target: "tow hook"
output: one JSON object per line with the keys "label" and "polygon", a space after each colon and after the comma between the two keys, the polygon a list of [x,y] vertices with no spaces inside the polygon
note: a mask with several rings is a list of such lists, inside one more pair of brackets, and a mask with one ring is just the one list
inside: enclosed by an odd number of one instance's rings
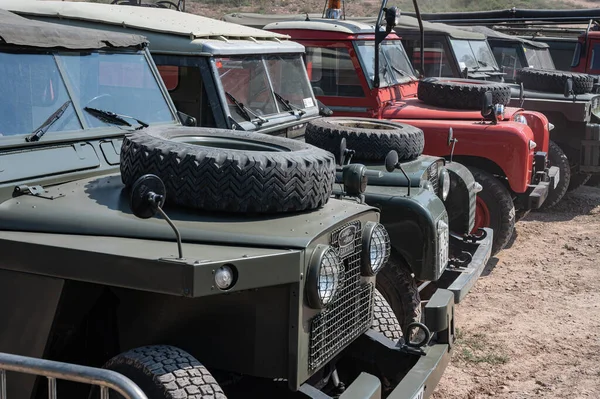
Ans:
{"label": "tow hook", "polygon": [[478,241],[484,240],[487,236],[487,232],[482,228],[478,228],[479,235],[473,234],[465,234],[462,241],[467,242],[474,243]]}
{"label": "tow hook", "polygon": [[448,263],[450,267],[455,268],[460,268],[470,264],[473,258],[472,254],[466,251],[462,251],[460,256],[455,258],[451,258]]}
{"label": "tow hook", "polygon": [[431,338],[431,333],[428,327],[424,324],[420,322],[411,322],[406,328],[404,332],[404,337],[409,337],[409,333],[414,329],[424,332],[424,336],[422,340],[417,342],[412,342],[408,339],[401,339],[398,347],[399,351],[404,353],[422,356],[426,354],[422,348],[430,342]]}

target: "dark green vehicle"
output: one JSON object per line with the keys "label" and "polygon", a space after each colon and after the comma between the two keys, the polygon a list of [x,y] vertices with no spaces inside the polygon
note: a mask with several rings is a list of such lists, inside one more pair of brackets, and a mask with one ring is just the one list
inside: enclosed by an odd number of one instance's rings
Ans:
{"label": "dark green vehicle", "polygon": [[[438,289],[425,307],[424,324],[413,325],[426,336],[421,342],[395,341],[370,328],[375,321],[380,331],[398,324],[387,304],[375,290],[376,277],[390,255],[388,231],[379,223],[379,212],[348,191],[341,200],[331,197],[336,170],[334,155],[302,142],[250,132],[183,126],[150,55],[145,37],[31,21],[0,9],[0,249],[3,254],[0,264],[0,394],[26,399],[54,397],[153,399],[284,397],[363,399],[424,397],[433,391],[450,358],[454,337],[454,302],[452,292]],[[348,164],[343,184],[347,187],[371,173],[358,164]],[[102,387],[92,391],[86,383]]]}
{"label": "dark green vehicle", "polygon": [[[457,302],[466,295],[477,279],[490,256],[493,233],[490,229],[470,235],[474,227],[475,199],[478,187],[470,172],[461,165],[453,162],[447,163],[441,158],[421,155],[423,147],[423,132],[411,126],[371,121],[365,132],[370,138],[362,143],[356,140],[363,132],[364,121],[321,117],[319,107],[310,86],[302,59],[304,47],[288,40],[286,36],[171,10],[143,7],[47,1],[42,3],[3,2],[12,10],[28,17],[57,23],[141,34],[150,38],[150,50],[172,99],[178,110],[192,117],[202,126],[257,132],[302,140],[312,131],[316,134],[327,124],[338,121],[344,129],[325,149],[335,154],[339,164],[352,155],[370,168],[382,171],[382,176],[371,176],[364,197],[367,203],[380,209],[382,221],[391,236],[392,254],[389,262],[379,275],[376,286],[393,308],[403,331],[410,323],[421,320],[421,299],[428,299],[438,287],[451,289]],[[391,170],[400,166],[402,170],[386,173],[384,161],[391,148],[400,153],[399,162],[389,164]],[[341,135],[346,138],[348,147],[345,155],[339,154]],[[360,154],[375,149],[375,155],[366,159]],[[382,144],[389,138],[395,142],[391,144]],[[343,193],[336,188],[334,194],[339,196]]]}

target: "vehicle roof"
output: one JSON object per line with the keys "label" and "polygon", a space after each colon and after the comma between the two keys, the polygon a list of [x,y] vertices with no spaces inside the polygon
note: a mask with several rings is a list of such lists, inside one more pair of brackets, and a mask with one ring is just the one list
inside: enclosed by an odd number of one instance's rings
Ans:
{"label": "vehicle roof", "polygon": [[[285,25],[279,24],[275,26],[280,29],[309,29],[335,31],[343,33],[364,33],[368,30],[373,31],[376,20],[376,16],[368,17],[346,17],[346,20],[339,20],[323,19],[321,13],[296,14],[271,14],[241,13],[240,12],[223,15],[222,20],[258,28],[274,29],[275,25],[267,27],[267,25],[286,21]],[[462,30],[449,25],[438,23],[434,23],[423,21],[424,29],[430,32],[442,32],[458,39],[485,40],[485,35],[479,33]],[[395,31],[401,35],[402,31],[413,30],[419,30],[418,19],[409,16],[401,15]],[[318,22],[326,22],[327,24],[318,24]],[[385,25],[385,21],[382,21],[382,25]],[[307,17],[311,20],[306,22]],[[293,23],[302,21],[300,24]],[[337,23],[330,22],[335,20]]]}
{"label": "vehicle roof", "polygon": [[461,26],[460,30],[461,29],[482,33],[489,38],[511,41],[515,41],[535,47],[540,48],[545,48],[549,47],[547,43],[533,41],[500,32],[484,26]]}
{"label": "vehicle roof", "polygon": [[148,42],[144,36],[110,32],[98,30],[58,25],[50,23],[30,20],[0,8],[0,43],[4,44],[40,48],[54,48],[84,50],[112,47],[124,48],[131,47],[144,47]]}
{"label": "vehicle roof", "polygon": [[0,0],[0,7],[23,15],[25,14],[43,16],[59,16],[60,18],[77,19],[115,25],[183,36],[193,39],[204,38],[245,39],[264,40],[281,40],[288,39],[288,36],[252,28],[170,9],[147,7],[80,2],[17,0]]}

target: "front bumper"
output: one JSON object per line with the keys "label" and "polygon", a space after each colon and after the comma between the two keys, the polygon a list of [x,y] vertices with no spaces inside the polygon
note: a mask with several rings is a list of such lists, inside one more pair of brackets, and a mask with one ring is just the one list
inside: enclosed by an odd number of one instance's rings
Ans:
{"label": "front bumper", "polygon": [[560,175],[559,168],[555,166],[551,166],[539,180],[537,184],[530,184],[526,192],[521,194],[517,194],[515,203],[515,207],[520,210],[528,210],[539,209],[547,198],[549,193],[556,188],[560,179]]}
{"label": "front bumper", "polygon": [[478,237],[471,235],[461,237],[456,235],[450,235],[450,249],[452,258],[450,260],[448,266],[440,279],[435,283],[436,287],[447,289],[454,294],[454,299],[457,304],[467,295],[481,274],[491,256],[493,240],[493,230],[489,228],[484,228],[484,233]]}
{"label": "front bumper", "polygon": [[[424,399],[430,397],[449,363],[453,348],[455,338],[454,319],[454,295],[449,290],[439,289],[431,298],[425,307],[424,315],[425,319],[425,324],[432,333],[432,338],[429,344],[419,350],[415,348],[408,348],[385,337],[381,334],[372,330],[368,330],[347,349],[352,352],[352,356],[374,364],[385,374],[390,373],[397,376],[395,368],[405,370],[402,374],[400,380],[387,396],[388,399]],[[381,399],[383,390],[381,380],[372,374],[363,371],[345,390],[338,398],[343,399]],[[300,390],[306,398],[322,399],[332,398],[311,386],[304,384]]]}

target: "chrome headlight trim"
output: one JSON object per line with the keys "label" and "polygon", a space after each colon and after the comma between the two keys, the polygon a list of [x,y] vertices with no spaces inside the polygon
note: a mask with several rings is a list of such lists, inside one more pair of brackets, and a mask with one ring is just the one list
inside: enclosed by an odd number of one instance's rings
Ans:
{"label": "chrome headlight trim", "polygon": [[439,186],[441,190],[440,192],[442,201],[446,200],[449,194],[451,185],[450,175],[447,169],[443,167],[442,166],[441,171],[439,174]]}
{"label": "chrome headlight trim", "polygon": [[343,262],[340,258],[337,250],[329,245],[320,244],[314,251],[309,262],[309,267],[306,285],[306,295],[309,306],[315,309],[321,309],[325,307],[335,299],[336,294],[341,287],[345,271]]}
{"label": "chrome headlight trim", "polygon": [[363,230],[362,237],[362,251],[361,274],[365,276],[374,276],[388,261],[391,251],[390,239],[387,231],[382,224],[375,222],[367,222]]}

